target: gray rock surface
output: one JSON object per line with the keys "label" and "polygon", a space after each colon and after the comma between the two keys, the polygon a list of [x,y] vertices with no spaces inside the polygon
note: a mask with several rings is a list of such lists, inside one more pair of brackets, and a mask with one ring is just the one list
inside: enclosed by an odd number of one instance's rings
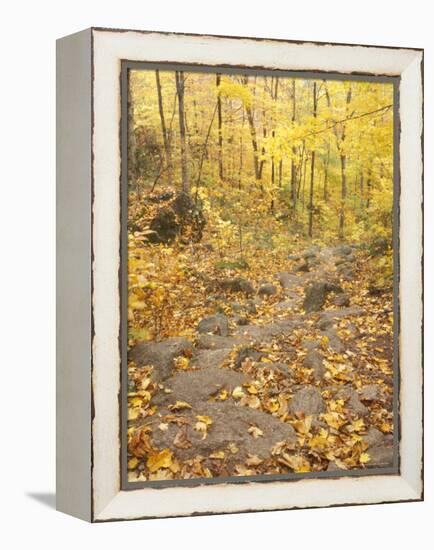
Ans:
{"label": "gray rock surface", "polygon": [[294,414],[297,413],[303,413],[306,415],[311,415],[325,412],[326,406],[319,390],[312,386],[307,386],[296,392],[289,403],[289,412]]}
{"label": "gray rock surface", "polygon": [[323,363],[323,358],[321,354],[317,350],[313,349],[308,352],[303,362],[304,367],[311,369],[313,369],[313,373],[315,380],[319,381],[323,379],[326,370]]}
{"label": "gray rock surface", "polygon": [[[185,429],[186,437],[192,442],[192,447],[187,449],[175,449],[176,456],[181,459],[187,459],[197,455],[208,456],[212,453],[221,450],[225,451],[228,460],[237,463],[245,460],[248,454],[256,455],[261,458],[269,457],[272,449],[277,442],[284,441],[294,443],[296,439],[295,431],[290,424],[282,422],[269,414],[236,404],[230,400],[220,402],[210,402],[202,407],[198,406],[191,410],[183,411],[183,415],[190,423]],[[158,429],[153,429],[153,444],[158,448],[173,448],[174,439],[181,428],[171,423],[165,432]],[[202,433],[195,430],[196,415],[208,415],[212,420],[212,424],[208,429],[205,439]],[[247,431],[252,426],[256,426],[261,430],[263,435],[256,438]],[[236,452],[232,453],[227,447],[232,444]]]}
{"label": "gray rock surface", "polygon": [[131,359],[139,366],[152,365],[154,368],[152,376],[156,381],[166,380],[172,373],[174,359],[184,353],[191,353],[193,346],[187,339],[180,337],[169,338],[160,342],[142,342],[133,347],[129,352],[129,359]]}
{"label": "gray rock surface", "polygon": [[265,283],[260,286],[258,290],[258,294],[262,296],[271,296],[277,294],[277,290],[276,286],[271,283]]}
{"label": "gray rock surface", "polygon": [[198,333],[207,333],[216,334],[222,336],[227,336],[229,331],[229,326],[227,317],[223,314],[220,313],[215,315],[206,317],[199,322],[198,327]]}

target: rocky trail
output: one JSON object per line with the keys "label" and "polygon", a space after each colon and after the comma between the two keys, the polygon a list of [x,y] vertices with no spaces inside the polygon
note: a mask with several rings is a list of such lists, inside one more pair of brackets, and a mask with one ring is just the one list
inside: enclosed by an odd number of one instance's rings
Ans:
{"label": "rocky trail", "polygon": [[157,342],[149,341],[136,343],[129,351],[129,423],[128,464],[130,480],[183,479],[207,477],[335,471],[393,466],[392,298],[388,295],[377,296],[364,282],[360,268],[363,258],[358,248],[343,245],[332,248],[312,248],[299,255],[288,257],[288,269],[253,282],[238,275],[218,281],[221,300],[219,310],[199,321],[194,338],[174,337]]}

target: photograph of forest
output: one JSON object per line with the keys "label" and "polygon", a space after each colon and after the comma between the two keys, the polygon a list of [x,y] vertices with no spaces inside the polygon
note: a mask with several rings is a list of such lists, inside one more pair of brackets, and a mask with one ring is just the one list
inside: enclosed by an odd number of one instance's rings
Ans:
{"label": "photograph of forest", "polygon": [[394,90],[392,82],[291,76],[277,72],[213,72],[143,68],[128,71],[128,397],[127,469],[129,482],[333,472],[366,471],[394,466],[394,273],[393,264],[394,140]]}

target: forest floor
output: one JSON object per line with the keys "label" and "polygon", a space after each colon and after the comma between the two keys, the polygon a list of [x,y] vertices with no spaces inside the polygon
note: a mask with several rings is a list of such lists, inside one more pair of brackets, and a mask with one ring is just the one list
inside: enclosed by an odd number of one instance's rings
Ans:
{"label": "forest floor", "polygon": [[351,470],[393,466],[393,316],[392,293],[371,288],[364,274],[365,252],[356,247],[341,245],[334,247],[313,247],[287,259],[281,270],[252,280],[237,273],[217,281],[219,307],[206,313],[190,333],[146,341],[134,341],[129,352],[129,394],[128,467],[130,481],[181,479]]}

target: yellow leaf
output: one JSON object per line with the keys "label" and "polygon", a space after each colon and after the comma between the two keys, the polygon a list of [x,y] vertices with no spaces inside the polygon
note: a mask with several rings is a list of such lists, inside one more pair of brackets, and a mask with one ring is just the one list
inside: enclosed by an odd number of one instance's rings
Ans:
{"label": "yellow leaf", "polygon": [[140,410],[136,408],[129,408],[128,411],[128,420],[136,420],[139,416]]}
{"label": "yellow leaf", "polygon": [[192,407],[189,403],[182,401],[176,401],[175,404],[169,406],[168,408],[171,410],[176,411],[186,409],[191,409]]}
{"label": "yellow leaf", "polygon": [[370,461],[371,459],[370,455],[369,454],[365,452],[366,453],[361,453],[359,460],[361,464],[364,464]]}
{"label": "yellow leaf", "polygon": [[223,451],[215,451],[209,455],[209,458],[216,459],[224,459],[225,457],[225,452]]}
{"label": "yellow leaf", "polygon": [[168,448],[163,450],[149,455],[147,461],[147,467],[151,473],[156,471],[162,468],[169,468],[172,464],[173,453]]}
{"label": "yellow leaf", "polygon": [[218,399],[222,401],[226,400],[228,398],[228,394],[229,395],[227,390],[221,390],[218,395]]}
{"label": "yellow leaf", "polygon": [[202,415],[198,415],[195,417],[199,420],[197,421],[204,423],[208,426],[212,425],[213,421],[211,417]]}
{"label": "yellow leaf", "polygon": [[189,360],[188,358],[183,356],[180,356],[175,359],[175,366],[180,369],[184,370],[188,369],[189,365]]}
{"label": "yellow leaf", "polygon": [[248,434],[249,433],[255,438],[257,438],[263,436],[263,432],[259,427],[255,426],[251,426],[248,430]]}
{"label": "yellow leaf", "polygon": [[241,387],[239,386],[235,388],[232,393],[232,397],[235,399],[241,399],[245,394]]}
{"label": "yellow leaf", "polygon": [[136,468],[139,462],[137,458],[135,457],[133,457],[128,460],[128,469],[132,470]]}

